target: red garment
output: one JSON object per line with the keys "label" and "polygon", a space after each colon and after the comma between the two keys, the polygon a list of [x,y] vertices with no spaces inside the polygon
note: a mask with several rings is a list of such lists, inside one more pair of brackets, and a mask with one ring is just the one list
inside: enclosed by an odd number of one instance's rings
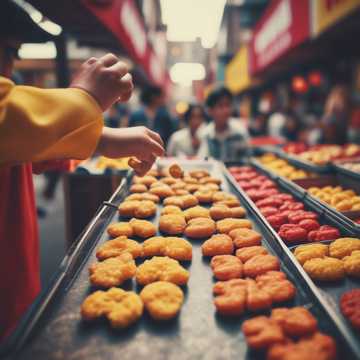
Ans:
{"label": "red garment", "polygon": [[36,213],[31,164],[0,167],[0,245],[1,251],[0,272],[1,276],[0,281],[0,341],[14,329],[21,316],[37,296],[40,290],[39,246]]}

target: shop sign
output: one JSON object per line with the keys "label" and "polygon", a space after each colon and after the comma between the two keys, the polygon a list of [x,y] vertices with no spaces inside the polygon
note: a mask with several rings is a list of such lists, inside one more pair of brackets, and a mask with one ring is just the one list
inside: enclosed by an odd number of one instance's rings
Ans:
{"label": "shop sign", "polygon": [[285,53],[299,44],[309,37],[310,30],[309,21],[309,0],[302,1],[294,0],[275,0],[272,1],[255,28],[253,37],[250,43],[251,73],[253,74],[261,71]]}
{"label": "shop sign", "polygon": [[248,47],[242,46],[230,63],[226,66],[225,73],[225,84],[229,89],[232,93],[236,94],[250,86],[251,82],[249,72],[248,51]]}
{"label": "shop sign", "polygon": [[312,34],[317,35],[322,32],[329,27],[333,25],[338,21],[346,16],[356,9],[360,7],[360,0],[317,0],[312,2]]}

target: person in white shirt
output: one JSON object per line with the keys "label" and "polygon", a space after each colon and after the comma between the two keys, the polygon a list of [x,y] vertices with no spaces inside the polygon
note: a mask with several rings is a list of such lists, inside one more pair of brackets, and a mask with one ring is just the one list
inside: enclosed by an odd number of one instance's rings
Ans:
{"label": "person in white shirt", "polygon": [[249,135],[247,129],[240,119],[233,118],[231,117],[232,109],[232,95],[230,91],[224,87],[222,87],[209,94],[206,102],[212,121],[201,133],[201,144],[197,155],[202,158],[211,157],[222,161],[238,159],[247,152]]}
{"label": "person in white shirt", "polygon": [[199,135],[204,127],[205,119],[205,111],[202,105],[196,104],[191,104],[187,110],[184,115],[184,120],[187,126],[184,128],[175,132],[170,138],[167,148],[167,155],[177,157],[192,157],[196,155],[200,144]]}

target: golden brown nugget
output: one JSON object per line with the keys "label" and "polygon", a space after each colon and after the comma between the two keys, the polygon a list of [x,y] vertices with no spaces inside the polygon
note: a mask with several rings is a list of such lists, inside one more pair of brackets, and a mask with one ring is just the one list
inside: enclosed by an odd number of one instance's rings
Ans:
{"label": "golden brown nugget", "polygon": [[189,221],[184,231],[185,236],[195,239],[199,239],[208,237],[215,233],[216,229],[215,223],[212,219],[208,218],[197,218],[189,220]]}
{"label": "golden brown nugget", "polygon": [[207,191],[209,190],[215,192],[219,191],[220,187],[220,186],[214,183],[208,183],[204,185],[200,185],[199,189],[197,190],[202,191]]}
{"label": "golden brown nugget", "polygon": [[237,207],[230,207],[231,212],[231,216],[229,217],[236,218],[241,218],[245,217],[246,213],[246,212],[244,208],[240,206],[235,206]]}
{"label": "golden brown nugget", "polygon": [[136,209],[141,205],[141,201],[137,200],[131,200],[129,201],[125,201],[121,203],[118,209],[119,213],[122,217],[133,217],[134,215],[135,209]]}
{"label": "golden brown nugget", "polygon": [[317,332],[308,337],[302,338],[297,342],[293,342],[288,340],[283,342],[279,342],[272,346],[270,348],[267,354],[267,360],[300,360],[305,359],[328,360],[333,360],[337,359],[336,352],[336,344],[333,338],[319,332]]}
{"label": "golden brown nugget", "polygon": [[175,184],[176,182],[177,184],[177,179],[174,178],[170,176],[168,176],[161,178],[160,181],[165,184],[170,186],[171,185]]}
{"label": "golden brown nugget", "polygon": [[285,334],[289,336],[294,337],[308,336],[317,331],[318,326],[316,318],[304,307],[298,306],[299,307],[287,308],[281,308],[273,309],[271,313],[271,318],[279,324],[283,330]]}
{"label": "golden brown nugget", "polygon": [[149,238],[155,235],[156,233],[156,228],[154,224],[146,220],[143,220],[132,218],[129,223],[131,226],[133,231],[133,235],[144,239]]}
{"label": "golden brown nugget", "polygon": [[222,281],[215,283],[213,288],[213,292],[215,296],[214,303],[218,313],[224,315],[241,315],[245,310],[246,305],[247,285],[247,281],[243,279],[233,279],[226,281]]}
{"label": "golden brown nugget", "polygon": [[174,178],[183,178],[184,176],[184,172],[182,168],[177,164],[173,164],[169,167],[168,171],[170,175]]}
{"label": "golden brown nugget", "polygon": [[231,239],[228,235],[222,234],[216,234],[218,235],[214,235],[209,239],[204,242],[201,247],[203,256],[228,255],[229,255],[233,254],[234,248],[233,243]]}
{"label": "golden brown nugget", "polygon": [[183,181],[177,181],[177,182],[169,186],[175,191],[176,190],[181,190],[185,189],[185,188],[187,184]]}
{"label": "golden brown nugget", "polygon": [[205,218],[209,218],[210,217],[209,210],[206,208],[199,206],[195,206],[185,210],[184,213],[186,220],[188,221],[194,218],[198,218],[200,217]]}
{"label": "golden brown nugget", "polygon": [[360,250],[356,250],[352,252],[350,256],[345,256],[347,257],[343,258],[344,268],[347,275],[355,277],[360,277]]}
{"label": "golden brown nugget", "polygon": [[124,236],[119,237],[108,241],[101,245],[96,251],[96,255],[99,260],[104,260],[111,257],[115,257],[119,256],[124,253],[129,253],[135,258],[142,256],[142,245],[135,241]]}
{"label": "golden brown nugget", "polygon": [[315,258],[308,260],[304,263],[303,268],[312,279],[322,281],[335,281],[340,280],[344,278],[345,274],[344,266],[342,261],[338,259],[329,257],[324,257],[322,258]]}
{"label": "golden brown nugget", "polygon": [[185,175],[182,180],[183,181],[187,184],[199,184],[199,181],[195,178],[192,177],[188,175]]}
{"label": "golden brown nugget", "polygon": [[148,190],[146,185],[142,184],[134,184],[130,186],[129,191],[132,193],[144,193],[148,191],[146,190]]}
{"label": "golden brown nugget", "polygon": [[180,310],[184,300],[184,296],[182,291],[179,287],[172,283],[163,281],[159,281],[148,285],[141,291],[140,296],[144,304],[146,309],[149,313],[152,318],[156,320],[168,320],[175,317]]}
{"label": "golden brown nugget", "polygon": [[247,281],[247,293],[246,306],[248,310],[253,311],[257,311],[267,309],[271,307],[272,303],[272,298],[271,294],[260,288],[256,282],[254,280],[250,279],[246,279]]}
{"label": "golden brown nugget", "polygon": [[242,326],[242,332],[244,333],[248,346],[254,349],[265,349],[269,347],[278,343],[283,343],[285,340],[285,336],[281,328],[278,323],[271,319],[265,316],[257,316],[245,321]]}
{"label": "golden brown nugget", "polygon": [[288,280],[283,272],[279,271],[269,271],[265,273],[256,277],[256,282],[259,288],[267,292],[271,297],[273,303],[279,303],[283,302],[288,301],[294,298],[296,294],[296,289],[292,282]]}
{"label": "golden brown nugget", "polygon": [[227,206],[231,208],[240,207],[240,201],[237,199],[226,199],[228,200],[223,200],[215,203],[213,204],[223,205]]}
{"label": "golden brown nugget", "polygon": [[147,192],[143,193],[134,193],[126,197],[124,201],[136,200],[140,201],[145,200],[149,200],[154,202],[155,203],[159,203],[160,199],[159,197],[153,194],[151,194]]}
{"label": "golden brown nugget", "polygon": [[167,205],[166,207],[165,205],[161,212],[161,215],[172,214],[177,214],[181,215],[183,213],[180,207],[172,205]]}
{"label": "golden brown nugget", "polygon": [[137,268],[136,273],[136,279],[139,284],[144,285],[154,282],[159,281],[166,281],[171,282],[178,285],[185,285],[188,281],[190,273],[186,269],[182,267],[178,261],[167,257],[156,257],[156,256],[151,259],[146,261]]}
{"label": "golden brown nugget", "polygon": [[134,213],[134,217],[142,219],[151,217],[155,215],[156,213],[156,206],[153,201],[145,200],[143,202],[142,200],[138,208],[135,208]]}
{"label": "golden brown nugget", "polygon": [[218,232],[221,233],[229,234],[231,230],[233,230],[239,228],[245,228],[252,229],[252,224],[249,220],[245,219],[228,218],[224,219],[223,219],[216,222],[216,227]]}
{"label": "golden brown nugget", "polygon": [[183,201],[181,197],[182,196],[170,196],[166,198],[165,198],[163,202],[163,205],[166,206],[176,206],[180,208],[183,208]]}
{"label": "golden brown nugget", "polygon": [[190,195],[189,194],[191,193],[185,189],[174,189],[174,192],[176,196]]}
{"label": "golden brown nugget", "polygon": [[131,226],[128,222],[118,222],[116,223],[110,224],[107,228],[107,232],[110,236],[114,238],[115,237],[124,236],[129,237],[133,235],[133,230]]}
{"label": "golden brown nugget", "polygon": [[242,278],[242,273],[243,265],[241,261],[236,257],[232,255],[218,255],[213,257],[210,264],[214,275],[219,281],[224,281],[236,278]]}
{"label": "golden brown nugget", "polygon": [[183,203],[182,209],[186,209],[198,205],[199,201],[198,200],[194,195],[190,194],[181,196]]}
{"label": "golden brown nugget", "polygon": [[317,243],[313,243],[315,244],[311,244],[301,245],[299,246],[295,249],[294,254],[296,258],[302,266],[306,261],[307,261],[314,258],[321,258],[329,255],[329,246],[325,244]]}
{"label": "golden brown nugget", "polygon": [[134,170],[137,175],[143,175],[146,171],[147,164],[134,157],[131,157],[128,162],[128,165]]}
{"label": "golden brown nugget", "polygon": [[142,184],[148,187],[150,187],[153,183],[157,182],[156,176],[146,175],[142,177],[136,176],[133,177],[133,183],[136,184]]}
{"label": "golden brown nugget", "polygon": [[136,271],[136,266],[132,256],[130,253],[124,253],[119,256],[107,259],[102,262],[95,263],[91,265],[89,269],[90,279],[91,284],[95,286],[99,286],[104,288],[108,288],[121,285],[125,280],[130,279],[135,275]]}
{"label": "golden brown nugget", "polygon": [[156,256],[167,256],[180,261],[190,261],[192,258],[192,245],[186,240],[182,238],[174,237],[163,237],[157,236],[146,240],[143,244],[143,256],[147,257]]}
{"label": "golden brown nugget", "polygon": [[244,275],[253,278],[257,276],[265,273],[272,270],[279,270],[280,268],[280,264],[279,260],[275,256],[267,254],[268,255],[258,255],[253,257],[247,261],[244,265]]}
{"label": "golden brown nugget", "polygon": [[213,202],[212,198],[213,198],[214,191],[209,189],[201,189],[203,190],[198,189],[198,190],[194,192],[194,196],[197,198],[198,202],[204,204],[208,204]]}
{"label": "golden brown nugget", "polygon": [[232,239],[236,248],[241,248],[245,247],[261,245],[262,235],[257,232],[251,229],[243,228],[239,228],[229,231],[229,235]]}
{"label": "golden brown nugget", "polygon": [[165,234],[174,235],[184,234],[183,233],[186,227],[186,222],[184,216],[179,214],[165,214],[167,215],[162,215],[159,220],[159,231]]}
{"label": "golden brown nugget", "polygon": [[213,220],[219,220],[232,217],[232,210],[228,207],[225,205],[220,205],[216,204],[212,206],[209,211],[210,215]]}
{"label": "golden brown nugget", "polygon": [[201,169],[197,169],[195,170],[189,171],[189,176],[198,180],[205,177],[209,177],[210,175],[210,174],[207,170]]}
{"label": "golden brown nugget", "polygon": [[199,179],[199,183],[202,184],[214,184],[221,185],[222,181],[221,179],[209,176],[205,177],[203,177]]}
{"label": "golden brown nugget", "polygon": [[356,238],[352,238],[348,237],[350,238],[340,238],[336,240],[329,245],[329,256],[332,257],[340,259],[345,258],[343,257],[348,256],[355,250],[360,250],[360,239]]}
{"label": "golden brown nugget", "polygon": [[244,263],[253,257],[257,255],[264,255],[268,254],[268,251],[262,246],[251,246],[247,247],[244,247],[236,250],[236,257],[237,257]]}
{"label": "golden brown nugget", "polygon": [[185,188],[185,190],[186,190],[190,193],[196,194],[194,193],[197,191],[198,191],[201,185],[197,184],[187,184]]}
{"label": "golden brown nugget", "polygon": [[163,199],[170,196],[174,196],[175,194],[174,190],[173,190],[167,185],[163,185],[161,186],[151,187],[149,191],[152,194],[156,195],[161,199]]}
{"label": "golden brown nugget", "polygon": [[230,193],[223,191],[216,191],[218,192],[214,192],[213,197],[213,199],[212,199],[215,203],[221,201],[231,199],[236,199],[236,196]]}
{"label": "golden brown nugget", "polygon": [[88,296],[81,305],[81,314],[83,319],[90,321],[105,316],[109,321],[113,328],[124,328],[129,326],[140,318],[143,312],[143,303],[140,297],[135,292],[129,291],[125,291],[119,288],[112,288],[106,291],[97,291]]}

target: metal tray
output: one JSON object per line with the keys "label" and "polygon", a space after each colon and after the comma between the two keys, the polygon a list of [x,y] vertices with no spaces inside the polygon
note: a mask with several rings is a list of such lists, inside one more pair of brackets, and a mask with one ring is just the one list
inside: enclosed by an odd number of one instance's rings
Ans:
{"label": "metal tray", "polygon": [[[86,324],[81,321],[79,311],[80,305],[91,290],[88,278],[88,265],[95,261],[94,247],[108,240],[104,231],[107,224],[118,220],[116,209],[111,206],[105,208],[96,220],[91,232],[87,233],[87,249],[74,255],[73,266],[68,267],[61,285],[48,292],[48,301],[43,305],[42,310],[36,317],[34,325],[29,329],[27,338],[17,348],[11,359],[110,359],[214,359],[260,359],[262,355],[248,350],[240,328],[242,322],[249,316],[226,318],[217,315],[213,305],[212,286],[214,282],[208,261],[201,256],[201,241],[193,241],[193,260],[188,267],[191,274],[189,284],[185,289],[185,302],[179,317],[167,323],[156,323],[146,315],[136,324],[127,330],[113,331],[104,320],[93,324]],[[265,246],[278,256],[282,264],[282,269],[297,286],[297,298],[286,305],[303,305],[308,307],[318,319],[321,330],[337,338],[340,353],[351,357],[355,354],[342,326],[316,293],[316,288],[304,281],[301,273],[302,269],[289,257],[289,250],[279,242],[263,220],[236,189],[224,182],[223,189],[232,191],[240,197],[248,212],[248,216],[254,223],[255,229],[263,234]],[[212,167],[212,174],[223,177],[223,167],[209,162],[205,165]],[[137,290],[137,286],[129,281],[128,288]],[[119,201],[112,201],[117,205],[126,194],[125,188]],[[153,220],[157,222],[158,214]]]}
{"label": "metal tray", "polygon": [[[343,333],[354,352],[354,359],[360,358],[360,335],[351,326],[345,317],[340,312],[338,304],[339,298],[343,292],[360,287],[360,281],[349,278],[343,281],[334,284],[316,283],[311,279],[303,269],[294,256],[291,250],[294,246],[288,247],[282,240],[276,232],[266,220],[259,212],[255,204],[238,185],[230,172],[226,171],[225,173],[229,180],[238,190],[243,200],[243,203],[248,203],[248,207],[253,208],[254,215],[260,218],[270,229],[274,237],[274,239],[281,246],[302,275],[303,279],[311,288],[315,292],[316,296],[320,298],[323,305],[326,309],[334,318],[334,320],[339,328]],[[315,211],[320,215],[320,220],[335,226],[342,226],[332,218],[328,218],[324,210],[313,208],[311,209]],[[293,194],[298,200],[303,201],[307,206],[306,197],[305,195],[302,199],[298,194],[294,193]],[[356,236],[352,233],[346,232],[349,229],[342,229],[343,235],[352,236]],[[264,169],[259,169],[263,174],[267,174]],[[280,190],[283,190],[282,186],[278,184]]]}
{"label": "metal tray", "polygon": [[[336,173],[339,173],[345,175],[354,179],[358,181],[360,180],[360,173],[356,172],[353,171],[343,166],[344,165],[340,162],[334,162],[332,165],[332,166]],[[360,158],[359,160],[358,158],[356,162],[360,162]],[[350,162],[352,161],[348,161],[346,162]]]}
{"label": "metal tray", "polygon": [[317,165],[308,161],[303,160],[299,158],[296,156],[288,154],[284,152],[280,152],[279,156],[289,161],[289,163],[302,169],[305,170],[315,173],[320,174],[330,173],[332,170],[330,163],[325,165]]}

